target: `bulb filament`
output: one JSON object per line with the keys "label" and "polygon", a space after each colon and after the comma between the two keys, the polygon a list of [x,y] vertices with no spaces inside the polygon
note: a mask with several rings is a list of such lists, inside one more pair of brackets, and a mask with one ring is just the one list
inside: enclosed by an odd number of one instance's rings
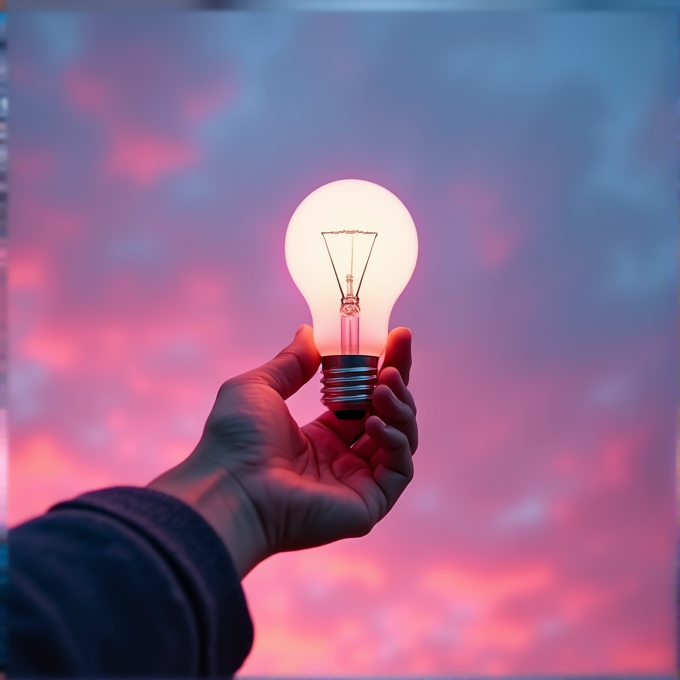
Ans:
{"label": "bulb filament", "polygon": [[[331,231],[322,233],[333,269],[341,293],[340,315],[341,355],[359,355],[359,318],[360,314],[359,293],[378,232],[369,232],[354,230]],[[345,276],[346,287],[343,291],[334,258],[326,236],[347,235],[351,237],[349,245],[349,273]],[[357,234],[363,236],[373,236],[356,292],[354,292],[354,278],[353,274],[354,260],[354,238]],[[336,259],[340,260],[340,253],[336,252]],[[346,245],[346,241],[339,245]],[[365,246],[368,241],[364,241]]]}

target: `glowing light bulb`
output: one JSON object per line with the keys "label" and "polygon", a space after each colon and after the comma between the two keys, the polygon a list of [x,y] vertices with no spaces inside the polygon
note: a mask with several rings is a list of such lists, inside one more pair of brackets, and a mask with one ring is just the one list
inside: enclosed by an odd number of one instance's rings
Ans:
{"label": "glowing light bulb", "polygon": [[322,357],[322,402],[341,419],[361,418],[370,405],[372,391],[377,381],[378,360],[385,347],[392,308],[410,279],[416,265],[418,246],[417,235],[413,219],[401,201],[387,189],[371,182],[355,179],[345,179],[323,185],[305,198],[295,211],[288,226],[285,242],[286,261],[292,278],[309,305],[312,316],[315,343]]}

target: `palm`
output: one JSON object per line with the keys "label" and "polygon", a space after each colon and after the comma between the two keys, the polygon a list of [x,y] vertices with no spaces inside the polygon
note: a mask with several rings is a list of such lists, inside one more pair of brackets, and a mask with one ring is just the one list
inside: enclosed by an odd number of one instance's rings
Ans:
{"label": "palm", "polygon": [[[276,517],[276,522],[269,522],[268,541],[282,550],[292,550],[319,545],[351,536],[364,535],[387,511],[387,499],[374,478],[370,460],[366,461],[348,446],[342,435],[354,437],[363,427],[363,423],[341,423],[329,414],[324,414],[302,428],[298,427],[281,396],[269,386],[255,385],[247,387],[240,385],[234,395],[239,397],[238,417],[234,417],[235,407],[224,404],[224,413],[229,415],[220,419],[217,429],[228,442],[232,454],[227,462],[223,457],[220,464],[227,463],[239,480],[260,514]],[[336,420],[336,432],[327,424],[331,419]]]}

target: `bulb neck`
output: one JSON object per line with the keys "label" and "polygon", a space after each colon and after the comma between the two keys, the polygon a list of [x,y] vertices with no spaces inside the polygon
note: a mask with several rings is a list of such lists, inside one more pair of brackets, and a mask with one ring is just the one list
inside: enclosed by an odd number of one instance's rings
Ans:
{"label": "bulb neck", "polygon": [[372,393],[378,379],[378,357],[363,355],[334,355],[322,357],[322,397],[321,402],[341,420],[361,419],[372,404]]}

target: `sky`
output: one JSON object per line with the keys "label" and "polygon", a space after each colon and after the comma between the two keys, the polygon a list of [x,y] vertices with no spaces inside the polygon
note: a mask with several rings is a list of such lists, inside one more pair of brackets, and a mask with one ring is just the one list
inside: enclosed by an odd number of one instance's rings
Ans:
{"label": "sky", "polygon": [[[412,329],[414,362],[410,387],[417,402],[420,440],[414,480],[389,516],[366,537],[270,558],[245,578],[244,587],[256,628],[254,648],[241,673],[287,675],[630,673],[670,672],[674,667],[674,470],[676,339],[675,17],[667,12],[359,13],[299,12],[139,13],[15,13],[10,25],[9,524],[15,525],[78,493],[112,485],[142,485],[192,452],[221,382],[273,357],[311,317],[286,268],[283,248],[286,225],[299,202],[315,188],[335,179],[360,178],[383,185],[404,201],[418,228],[419,258],[413,278],[393,310],[391,325]],[[288,402],[301,425],[323,411],[316,377]]]}

